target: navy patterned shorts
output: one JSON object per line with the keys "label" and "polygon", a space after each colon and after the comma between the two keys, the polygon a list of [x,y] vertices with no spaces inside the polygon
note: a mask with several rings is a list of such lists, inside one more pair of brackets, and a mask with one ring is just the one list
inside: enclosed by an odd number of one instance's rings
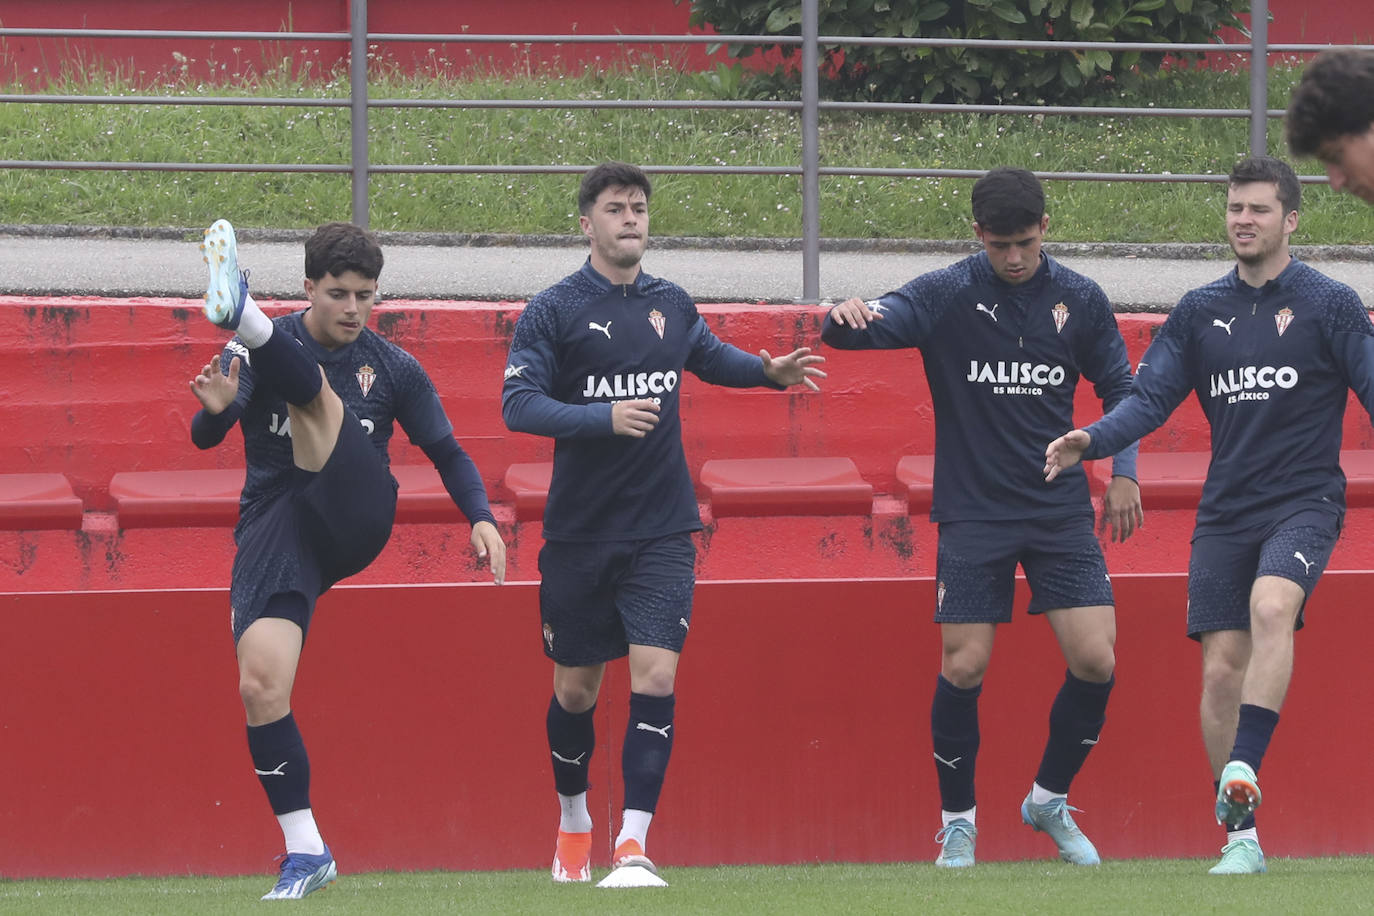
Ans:
{"label": "navy patterned shorts", "polygon": [[360,572],[374,560],[388,542],[395,516],[397,485],[356,416],[345,408],[337,444],[320,472],[296,471],[293,487],[251,522],[236,531],[237,548],[231,580],[231,627],[236,644],[249,625],[262,616],[269,600],[276,594],[297,593],[305,597],[306,619],[296,621],[306,631],[316,599],[337,581]]}
{"label": "navy patterned shorts", "polygon": [[588,666],[625,656],[631,644],[658,647],[681,653],[690,624],[695,580],[695,547],[688,532],[645,540],[592,542],[546,542],[539,554],[541,623],[545,655],[563,666]]}
{"label": "navy patterned shorts", "polygon": [[942,623],[1006,623],[1012,620],[1015,572],[1018,564],[1023,568],[1031,591],[1029,613],[1038,614],[1057,609],[1114,605],[1113,594],[1101,548],[1094,531],[1092,514],[1047,520],[941,522],[939,526],[935,621]]}
{"label": "navy patterned shorts", "polygon": [[[1196,640],[1204,632],[1223,630],[1248,630],[1250,626],[1250,597],[1255,580],[1262,576],[1276,576],[1296,582],[1308,597],[1325,568],[1339,536],[1342,519],[1334,514],[1310,510],[1253,533],[1230,533],[1195,537],[1190,558],[1188,592],[1187,633]],[[1294,629],[1303,628],[1304,616],[1300,609]]]}

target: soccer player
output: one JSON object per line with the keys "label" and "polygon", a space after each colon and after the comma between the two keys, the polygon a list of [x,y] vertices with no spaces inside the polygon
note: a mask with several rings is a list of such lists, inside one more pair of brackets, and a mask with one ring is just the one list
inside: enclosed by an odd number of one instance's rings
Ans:
{"label": "soccer player", "polygon": [[[1069,668],[1050,710],[1048,739],[1036,777],[1021,807],[1022,821],[1053,838],[1064,861],[1095,866],[1101,857],[1073,820],[1067,796],[1072,780],[1099,738],[1114,677],[1115,618],[1111,585],[1096,534],[1086,475],[1081,470],[1046,487],[1037,438],[1071,420],[1074,395],[1080,376],[1089,380],[1108,409],[1125,396],[1131,384],[1129,361],[1111,307],[1100,287],[1041,252],[1048,221],[1043,190],[1032,172],[998,167],[977,181],[972,191],[973,230],[984,250],[944,269],[928,273],[873,301],[850,299],[829,310],[821,335],[826,344],[845,349],[920,348],[935,408],[936,442],[932,520],[939,523],[935,620],[941,625],[942,661],[932,704],[931,727],[942,809],[940,867],[975,865],[976,809],[974,766],[979,745],[978,701],[998,624],[1012,621],[1014,571],[1019,562],[1031,587],[1030,613],[1046,615]],[[1122,541],[1143,521],[1134,469],[1134,446],[1123,445],[1105,496],[1103,523]]]}
{"label": "soccer player", "polygon": [[756,357],[718,340],[681,287],[643,272],[640,263],[649,239],[650,180],[637,166],[607,161],[584,174],[578,196],[580,228],[590,241],[590,256],[581,269],[531,299],[516,323],[503,387],[503,416],[509,429],[555,438],[553,475],[544,517],[540,597],[543,650],[554,666],[553,693],[545,721],[561,814],[551,877],[558,882],[589,882],[592,820],[587,804],[589,762],[595,746],[593,718],[606,661],[628,655],[631,696],[622,758],[624,809],[612,865],[655,868],[643,852],[674,742],[675,674],[692,613],[695,549],[690,533],[702,528],[681,440],[679,387],[685,369],[710,383],[733,387],[805,385],[816,391],[822,358],[803,348],[774,359],[766,350]]}
{"label": "soccer player", "polygon": [[222,219],[207,229],[203,249],[210,273],[204,313],[216,325],[237,332],[218,359],[204,366],[190,385],[202,406],[191,423],[192,440],[202,450],[219,444],[237,421],[242,425],[247,469],[237,528],[230,600],[249,750],[255,770],[283,832],[286,852],[275,887],[262,899],[300,898],[336,879],[336,863],[317,826],[309,798],[310,764],[290,703],[297,666],[317,598],[334,583],[367,567],[387,543],[394,519],[397,485],[389,470],[388,444],[397,422],[434,463],[450,496],[472,524],[471,542],[479,557],[487,558],[497,584],[505,578],[505,552],[477,469],[457,442],[432,383],[416,359],[366,327],[376,296],[384,256],[373,235],[345,222],[322,225],[305,244],[305,311],[270,320],[247,293],[247,273],[239,271],[234,230]]}
{"label": "soccer player", "polygon": [[1374,329],[1356,293],[1290,256],[1289,236],[1297,229],[1301,187],[1291,167],[1269,156],[1238,161],[1228,179],[1226,230],[1237,264],[1226,276],[1184,295],[1143,357],[1131,395],[1100,421],[1057,438],[1046,448],[1045,477],[1051,481],[1082,459],[1103,455],[1158,428],[1190,392],[1195,392],[1211,430],[1211,461],[1198,508],[1189,567],[1187,633],[1201,643],[1203,680],[1200,714],[1204,743],[1215,780],[1215,818],[1227,825],[1227,840],[1213,874],[1261,873],[1266,869],[1252,814],[1262,799],[1256,776],[1275,729],[1292,673],[1295,630],[1303,625],[1303,606],[1329,559],[1343,521],[1345,480],[1338,463],[1348,388],[1353,388],[1366,409],[1374,409]]}
{"label": "soccer player", "polygon": [[1324,164],[1332,189],[1353,194],[1374,205],[1374,50],[1346,48],[1325,51],[1307,65],[1301,81],[1292,94],[1286,116],[1286,131],[1290,150],[1297,156],[1316,156]]}

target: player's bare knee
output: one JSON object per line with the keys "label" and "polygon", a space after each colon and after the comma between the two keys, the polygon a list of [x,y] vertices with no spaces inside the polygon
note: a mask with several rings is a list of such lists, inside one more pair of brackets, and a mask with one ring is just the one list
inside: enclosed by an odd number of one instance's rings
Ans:
{"label": "player's bare knee", "polygon": [[1233,652],[1225,651],[1208,651],[1204,649],[1202,663],[1203,690],[1221,693],[1238,693],[1245,674],[1245,659]]}
{"label": "player's bare knee", "polygon": [[951,652],[946,652],[943,660],[941,672],[946,681],[956,687],[963,689],[970,689],[982,683],[989,663],[989,655],[978,650],[965,648]]}
{"label": "player's bare knee", "polygon": [[583,684],[560,684],[555,687],[555,697],[560,707],[567,712],[574,715],[583,713],[595,706],[598,696],[598,690],[596,686]]}
{"label": "player's bare knee", "polygon": [[1234,716],[1234,710],[1239,701],[1244,675],[1244,668],[1238,669],[1227,664],[1216,664],[1209,666],[1204,664],[1203,669],[1201,707],[1205,716],[1211,708],[1229,710]]}
{"label": "player's bare knee", "polygon": [[633,692],[649,696],[669,696],[674,692],[675,676],[675,670],[655,668],[641,674],[635,678],[632,687]]}
{"label": "player's bare knee", "polygon": [[1109,641],[1101,640],[1082,647],[1067,660],[1069,669],[1077,679],[1094,683],[1105,683],[1111,679],[1114,673],[1115,665],[1114,647]]}
{"label": "player's bare knee", "polygon": [[239,682],[240,697],[251,722],[273,721],[289,712],[290,694],[289,687],[283,682],[252,670],[241,670]]}
{"label": "player's bare knee", "polygon": [[1252,636],[1268,635],[1266,636],[1282,635],[1292,631],[1296,611],[1287,601],[1270,597],[1262,597],[1254,600],[1250,611]]}

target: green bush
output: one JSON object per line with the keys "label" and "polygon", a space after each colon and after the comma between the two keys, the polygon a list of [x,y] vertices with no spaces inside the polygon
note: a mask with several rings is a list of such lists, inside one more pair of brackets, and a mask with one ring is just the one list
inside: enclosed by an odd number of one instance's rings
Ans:
{"label": "green bush", "polygon": [[[819,34],[841,36],[1144,42],[1213,42],[1222,26],[1247,31],[1235,14],[1249,10],[1249,0],[819,0]],[[874,101],[1008,102],[1072,102],[1112,88],[1128,88],[1138,75],[1158,71],[1166,52],[1028,51],[996,48],[827,46],[822,47],[822,75],[832,97]],[[800,35],[801,0],[691,0],[693,26],[711,25],[721,34]],[[740,58],[768,48],[778,48],[785,59],[799,54],[796,46],[730,45],[729,54]],[[795,81],[795,67],[778,67],[771,79]],[[1197,53],[1171,55],[1176,59],[1197,58]]]}

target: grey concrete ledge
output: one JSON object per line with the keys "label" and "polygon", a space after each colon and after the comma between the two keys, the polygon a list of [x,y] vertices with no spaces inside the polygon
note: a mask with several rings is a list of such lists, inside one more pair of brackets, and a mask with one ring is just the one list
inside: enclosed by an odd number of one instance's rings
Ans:
{"label": "grey concrete ledge", "polygon": [[[1044,249],[1056,257],[1079,256],[1180,260],[1230,260],[1231,250],[1222,243],[1127,243],[1060,241],[1049,238]],[[584,248],[587,240],[579,234],[555,235],[526,235],[490,233],[377,232],[384,245],[471,248]],[[98,239],[182,241],[198,239],[204,227],[110,227],[67,225],[0,224],[0,237],[35,239]],[[822,238],[821,251],[884,254],[966,254],[979,250],[974,240]],[[803,240],[795,238],[705,237],[653,236],[650,247],[660,250],[703,250],[769,252],[801,252]],[[1294,255],[1309,261],[1374,261],[1374,245],[1293,245]],[[311,229],[264,229],[236,228],[237,237],[247,242],[301,242],[311,234]]]}

